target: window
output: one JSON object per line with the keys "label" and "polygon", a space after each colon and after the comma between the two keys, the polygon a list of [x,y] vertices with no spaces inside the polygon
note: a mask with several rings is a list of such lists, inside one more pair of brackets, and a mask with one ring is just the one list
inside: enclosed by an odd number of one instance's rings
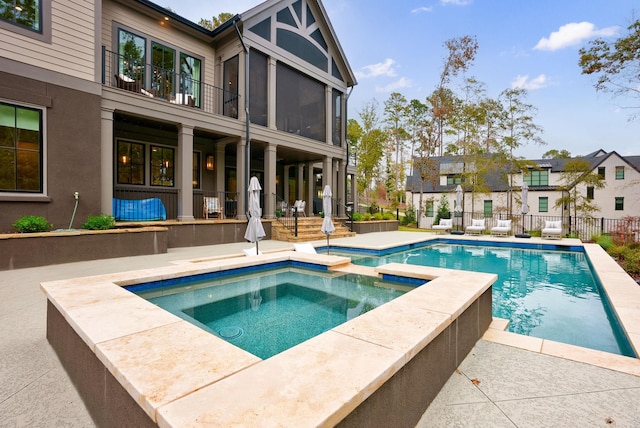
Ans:
{"label": "window", "polygon": [[341,146],[342,136],[342,93],[334,89],[332,91],[333,117],[332,115],[332,141],[335,146]]}
{"label": "window", "polygon": [[484,217],[492,217],[493,213],[492,206],[492,200],[484,200]]}
{"label": "window", "polygon": [[135,81],[141,82],[143,88],[145,85],[145,68],[146,46],[146,39],[125,30],[119,29],[118,34],[118,44],[119,50],[118,55],[118,73],[126,77]]}
{"label": "window", "polygon": [[541,212],[548,212],[548,197],[539,197],[539,202],[538,211]]}
{"label": "window", "polygon": [[624,198],[622,197],[615,197],[615,210],[618,211],[623,211],[624,209]]}
{"label": "window", "polygon": [[[191,96],[193,100],[193,106],[197,107],[201,107],[201,60],[183,53],[180,53],[180,83],[179,92],[187,96]],[[183,103],[187,103],[183,100],[179,101]]]}
{"label": "window", "polygon": [[193,153],[192,176],[192,184],[193,188],[200,188],[200,184],[201,180],[200,181],[201,161],[201,152],[195,152]]}
{"label": "window", "polygon": [[152,65],[151,74],[151,89],[154,96],[173,101],[175,92],[174,80],[175,68],[175,50],[162,45],[154,41],[151,46]]}
{"label": "window", "polygon": [[594,198],[594,187],[592,186],[588,186],[587,189],[587,200],[593,200]]}
{"label": "window", "polygon": [[145,164],[145,145],[143,144],[123,141],[119,141],[117,145],[117,184],[145,185],[145,180],[144,168]]}
{"label": "window", "polygon": [[462,183],[462,179],[461,176],[455,175],[447,175],[447,185],[455,185],[460,184]]}
{"label": "window", "polygon": [[549,182],[549,170],[533,170],[524,174],[524,181],[530,186],[548,186]]}
{"label": "window", "polygon": [[427,201],[426,204],[426,217],[433,217],[434,215],[434,201]]}
{"label": "window", "polygon": [[151,185],[154,186],[173,187],[174,183],[174,149],[170,148],[155,146],[150,146],[151,154],[150,164],[151,180]]}
{"label": "window", "polygon": [[321,141],[326,142],[326,106],[325,85],[279,62],[276,66],[276,129]]}
{"label": "window", "polygon": [[624,166],[616,166],[615,169],[615,179],[618,180],[624,180]]}
{"label": "window", "polygon": [[0,19],[4,20],[32,31],[38,32],[42,32],[42,0],[0,0]]}
{"label": "window", "polygon": [[268,57],[258,51],[250,49],[250,90],[250,107],[251,123],[267,126],[268,119],[267,115],[268,111]]}
{"label": "window", "polygon": [[598,174],[603,180],[605,177],[605,167],[598,167]]}
{"label": "window", "polygon": [[224,88],[223,95],[223,115],[234,118],[238,118],[238,82],[239,60],[239,56],[237,55],[232,58],[224,62]]}
{"label": "window", "polygon": [[43,165],[43,114],[42,110],[0,103],[0,191],[15,192],[42,193],[43,189],[42,171]]}

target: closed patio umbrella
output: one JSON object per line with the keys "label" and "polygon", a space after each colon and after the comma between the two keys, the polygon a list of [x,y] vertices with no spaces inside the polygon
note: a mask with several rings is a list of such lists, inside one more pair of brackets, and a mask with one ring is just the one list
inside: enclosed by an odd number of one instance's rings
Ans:
{"label": "closed patio umbrella", "polygon": [[528,212],[528,186],[526,182],[523,182],[522,187],[521,203],[522,223],[522,234],[515,235],[517,237],[526,238],[530,238],[530,235],[525,232],[525,217]]}
{"label": "closed patio umbrella", "polygon": [[327,234],[327,254],[329,254],[329,239],[330,235],[335,231],[335,226],[334,226],[331,218],[332,214],[332,192],[330,186],[326,185],[323,191],[323,207],[324,217],[321,229],[321,232]]}
{"label": "closed patio umbrella", "polygon": [[244,237],[247,241],[256,243],[256,254],[259,254],[258,249],[258,241],[267,236],[261,222],[261,217],[262,211],[260,205],[260,195],[261,187],[257,177],[253,176],[250,181],[248,189],[249,193],[248,211],[250,217]]}

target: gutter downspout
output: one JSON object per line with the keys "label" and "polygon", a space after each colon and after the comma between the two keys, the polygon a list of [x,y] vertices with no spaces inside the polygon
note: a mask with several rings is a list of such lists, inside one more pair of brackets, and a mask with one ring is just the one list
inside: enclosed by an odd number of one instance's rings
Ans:
{"label": "gutter downspout", "polygon": [[248,210],[248,186],[250,177],[250,122],[249,99],[249,50],[245,44],[237,24],[237,19],[233,23],[235,29],[239,40],[242,45],[245,56],[245,122],[245,137],[246,141],[245,150],[245,184],[247,187],[244,191],[244,204],[245,210]]}

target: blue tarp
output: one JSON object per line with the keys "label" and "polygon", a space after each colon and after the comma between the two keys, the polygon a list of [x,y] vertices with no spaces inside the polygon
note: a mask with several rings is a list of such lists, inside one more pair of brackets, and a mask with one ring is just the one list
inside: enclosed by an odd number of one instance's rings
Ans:
{"label": "blue tarp", "polygon": [[113,201],[113,215],[116,221],[141,221],[166,220],[166,210],[161,200],[157,198],[153,198],[138,200],[126,200],[114,198]]}

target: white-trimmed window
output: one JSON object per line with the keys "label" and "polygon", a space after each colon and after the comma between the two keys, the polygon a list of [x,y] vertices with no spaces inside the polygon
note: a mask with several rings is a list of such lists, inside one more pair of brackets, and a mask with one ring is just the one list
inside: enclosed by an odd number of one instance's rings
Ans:
{"label": "white-trimmed window", "polygon": [[43,172],[43,164],[44,140],[43,131],[44,113],[43,109],[4,103],[0,102],[0,192],[44,193]]}

